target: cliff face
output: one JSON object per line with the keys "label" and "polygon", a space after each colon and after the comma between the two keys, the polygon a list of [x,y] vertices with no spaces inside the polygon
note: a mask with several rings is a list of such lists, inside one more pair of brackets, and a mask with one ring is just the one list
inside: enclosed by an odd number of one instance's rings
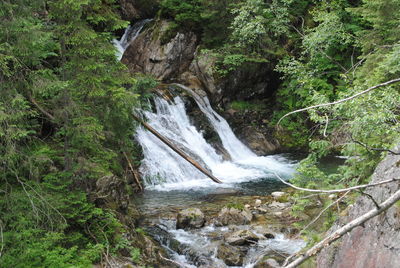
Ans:
{"label": "cliff face", "polygon": [[128,66],[129,70],[133,73],[142,73],[152,75],[158,79],[164,81],[169,81],[178,76],[188,68],[194,57],[194,53],[196,49],[197,42],[197,38],[195,34],[190,32],[186,33],[178,33],[171,39],[165,43],[162,42],[162,38],[168,30],[170,24],[166,21],[157,21],[154,25],[143,32],[130,44],[123,55],[122,62]]}
{"label": "cliff face", "polygon": [[[318,267],[323,268],[330,268],[349,267],[356,268],[360,267],[365,268],[387,268],[400,267],[400,204],[396,204],[385,212],[367,222],[362,226],[357,227],[339,241],[325,249],[318,255],[317,260]],[[372,182],[377,182],[400,177],[400,155],[388,155],[377,167],[372,177]],[[374,203],[367,197],[363,196],[358,198],[356,202],[349,210],[347,216],[341,217],[337,223],[331,228],[330,232],[332,232],[342,225],[374,208]],[[365,191],[369,194],[379,203],[385,200],[392,194],[400,188],[399,183],[396,182],[388,184]]]}
{"label": "cliff face", "polygon": [[[122,58],[122,62],[128,67],[131,73],[141,73],[148,74],[165,83],[177,82],[185,85],[198,92],[206,92],[208,97],[214,106],[227,109],[233,101],[240,101],[265,100],[273,95],[280,82],[277,74],[273,71],[274,67],[272,63],[247,63],[224,77],[218,75],[214,73],[217,59],[211,54],[202,54],[199,49],[200,37],[189,31],[171,33],[171,22],[158,19],[138,36],[127,48]],[[273,136],[273,130],[267,126],[261,118],[267,118],[271,113],[255,111],[251,113],[246,111],[245,117],[235,116],[225,116],[233,126],[236,133],[248,146],[260,155],[275,153],[281,151],[280,144]]]}

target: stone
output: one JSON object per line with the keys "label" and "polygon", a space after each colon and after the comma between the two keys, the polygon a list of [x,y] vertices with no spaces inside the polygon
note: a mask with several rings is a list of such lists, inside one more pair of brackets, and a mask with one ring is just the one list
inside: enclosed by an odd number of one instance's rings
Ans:
{"label": "stone", "polygon": [[178,213],[177,218],[176,228],[179,229],[185,229],[200,228],[204,226],[205,221],[205,217],[203,213],[200,209],[196,208],[188,208]]}
{"label": "stone", "polygon": [[[400,238],[400,209],[399,204],[395,204],[383,213],[371,219],[361,226],[356,227],[351,231],[335,243],[324,248],[317,256],[317,266],[321,268],[356,267],[400,267],[400,248],[399,244]],[[382,181],[400,177],[400,155],[394,155],[388,154],[384,160],[379,163],[374,172],[370,183],[376,183]],[[356,201],[352,207],[348,209],[348,213],[340,217],[328,232],[329,235],[345,224],[375,208],[374,204],[369,197],[362,195]],[[370,188],[364,191],[371,196],[379,204],[400,189],[400,185],[397,181],[383,185]],[[394,151],[400,151],[400,146],[398,146]]]}
{"label": "stone", "polygon": [[281,197],[285,195],[285,193],[283,192],[277,191],[272,193],[271,192],[271,196],[275,198],[276,199]]}
{"label": "stone", "polygon": [[232,233],[228,233],[225,237],[225,241],[229,244],[235,246],[239,246],[250,245],[256,243],[260,239],[257,235],[252,232],[248,230],[240,230]]}
{"label": "stone", "polygon": [[257,207],[261,206],[261,202],[262,203],[260,199],[256,199],[255,202],[254,206]]}
{"label": "stone", "polygon": [[254,225],[256,226],[252,226],[252,230],[256,233],[258,234],[262,234],[266,239],[273,239],[275,238],[274,231],[269,228],[265,225]]}
{"label": "stone", "polygon": [[121,61],[126,64],[131,73],[142,73],[151,75],[160,80],[167,81],[175,78],[186,71],[194,58],[194,53],[196,49],[197,41],[196,35],[192,32],[178,33],[169,40],[165,41],[161,40],[166,32],[169,28],[170,23],[162,20],[161,21],[157,21],[153,28],[149,28],[142,32],[127,48],[123,56]]}
{"label": "stone", "polygon": [[242,210],[236,208],[232,208],[224,207],[219,213],[216,219],[216,223],[214,223],[218,226],[235,225],[243,225],[248,224],[252,221],[253,215],[250,210],[249,210],[245,208]]}
{"label": "stone", "polygon": [[218,249],[217,253],[217,257],[222,260],[223,260],[226,265],[231,266],[242,266],[243,264],[244,253],[242,251],[235,247],[224,244],[221,244]]}
{"label": "stone", "polygon": [[273,201],[272,203],[268,205],[271,209],[272,208],[283,210],[289,207],[290,207],[291,204],[287,202],[288,203],[284,203]]}
{"label": "stone", "polygon": [[275,259],[269,258],[265,260],[263,260],[257,263],[254,267],[255,268],[277,268],[281,267],[278,262]]}

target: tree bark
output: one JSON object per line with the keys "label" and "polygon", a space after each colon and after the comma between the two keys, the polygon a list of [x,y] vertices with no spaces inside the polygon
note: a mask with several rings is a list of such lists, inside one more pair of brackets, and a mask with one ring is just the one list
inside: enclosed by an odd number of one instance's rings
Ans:
{"label": "tree bark", "polygon": [[329,245],[356,227],[361,225],[370,219],[378,215],[386,210],[398,201],[400,200],[400,189],[392,195],[387,199],[379,205],[379,208],[375,208],[361,216],[348,223],[339,229],[334,232],[330,235],[308,250],[302,255],[283,268],[292,268],[296,267],[312,256],[317,254],[321,250]]}
{"label": "tree bark", "polygon": [[222,182],[210,173],[197,162],[182,151],[172,144],[169,140],[164,137],[148,124],[142,120],[142,119],[137,116],[133,114],[133,118],[140,123],[148,130],[165,144],[179,155],[184,159],[191,164],[201,172],[204,174],[212,180],[217,183],[222,183]]}

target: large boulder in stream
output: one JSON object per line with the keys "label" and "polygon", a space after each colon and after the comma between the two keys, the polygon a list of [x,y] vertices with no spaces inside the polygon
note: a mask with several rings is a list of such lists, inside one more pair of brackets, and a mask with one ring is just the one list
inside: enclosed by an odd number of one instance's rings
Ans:
{"label": "large boulder in stream", "polygon": [[245,225],[250,223],[253,217],[253,215],[251,211],[245,208],[225,207],[220,211],[215,221],[215,225],[217,226],[236,225]]}
{"label": "large boulder in stream", "polygon": [[223,260],[226,265],[231,266],[242,266],[243,264],[243,259],[245,255],[241,250],[235,247],[228,245],[225,244],[221,244],[218,249],[217,253],[217,257],[222,260]]}
{"label": "large boulder in stream", "polygon": [[204,226],[205,221],[205,217],[203,213],[200,209],[196,208],[188,208],[178,213],[176,227],[178,229],[185,229],[200,228]]}

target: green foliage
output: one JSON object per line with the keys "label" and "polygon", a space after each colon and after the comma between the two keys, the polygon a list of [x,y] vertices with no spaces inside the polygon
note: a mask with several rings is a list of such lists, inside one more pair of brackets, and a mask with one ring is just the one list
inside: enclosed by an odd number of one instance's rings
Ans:
{"label": "green foliage", "polygon": [[192,30],[195,30],[199,28],[202,22],[202,18],[201,14],[203,10],[202,1],[200,0],[164,0],[160,2],[161,10],[161,15],[165,17],[172,18],[180,27]]}
{"label": "green foliage", "polygon": [[233,208],[234,209],[240,210],[241,211],[245,209],[243,208],[245,208],[243,204],[239,203],[230,203],[225,206],[229,209]]}
{"label": "green foliage", "polygon": [[136,90],[132,85],[136,82],[129,75],[125,67],[115,59],[115,48],[111,45],[112,31],[125,27],[127,23],[119,19],[114,10],[115,1],[80,0],[76,1],[40,1],[15,0],[0,2],[0,161],[0,224],[4,234],[0,267],[89,267],[92,263],[99,262],[106,249],[115,254],[125,231],[114,213],[104,208],[96,207],[88,197],[87,191],[93,190],[97,179],[109,175],[123,176],[124,170],[120,155],[122,151],[135,151],[131,140],[134,133],[131,116],[132,109],[139,104]]}
{"label": "green foliage", "polygon": [[260,111],[266,108],[265,107],[263,104],[259,103],[253,103],[246,101],[234,101],[230,104],[230,108],[241,111],[249,110],[254,111]]}

